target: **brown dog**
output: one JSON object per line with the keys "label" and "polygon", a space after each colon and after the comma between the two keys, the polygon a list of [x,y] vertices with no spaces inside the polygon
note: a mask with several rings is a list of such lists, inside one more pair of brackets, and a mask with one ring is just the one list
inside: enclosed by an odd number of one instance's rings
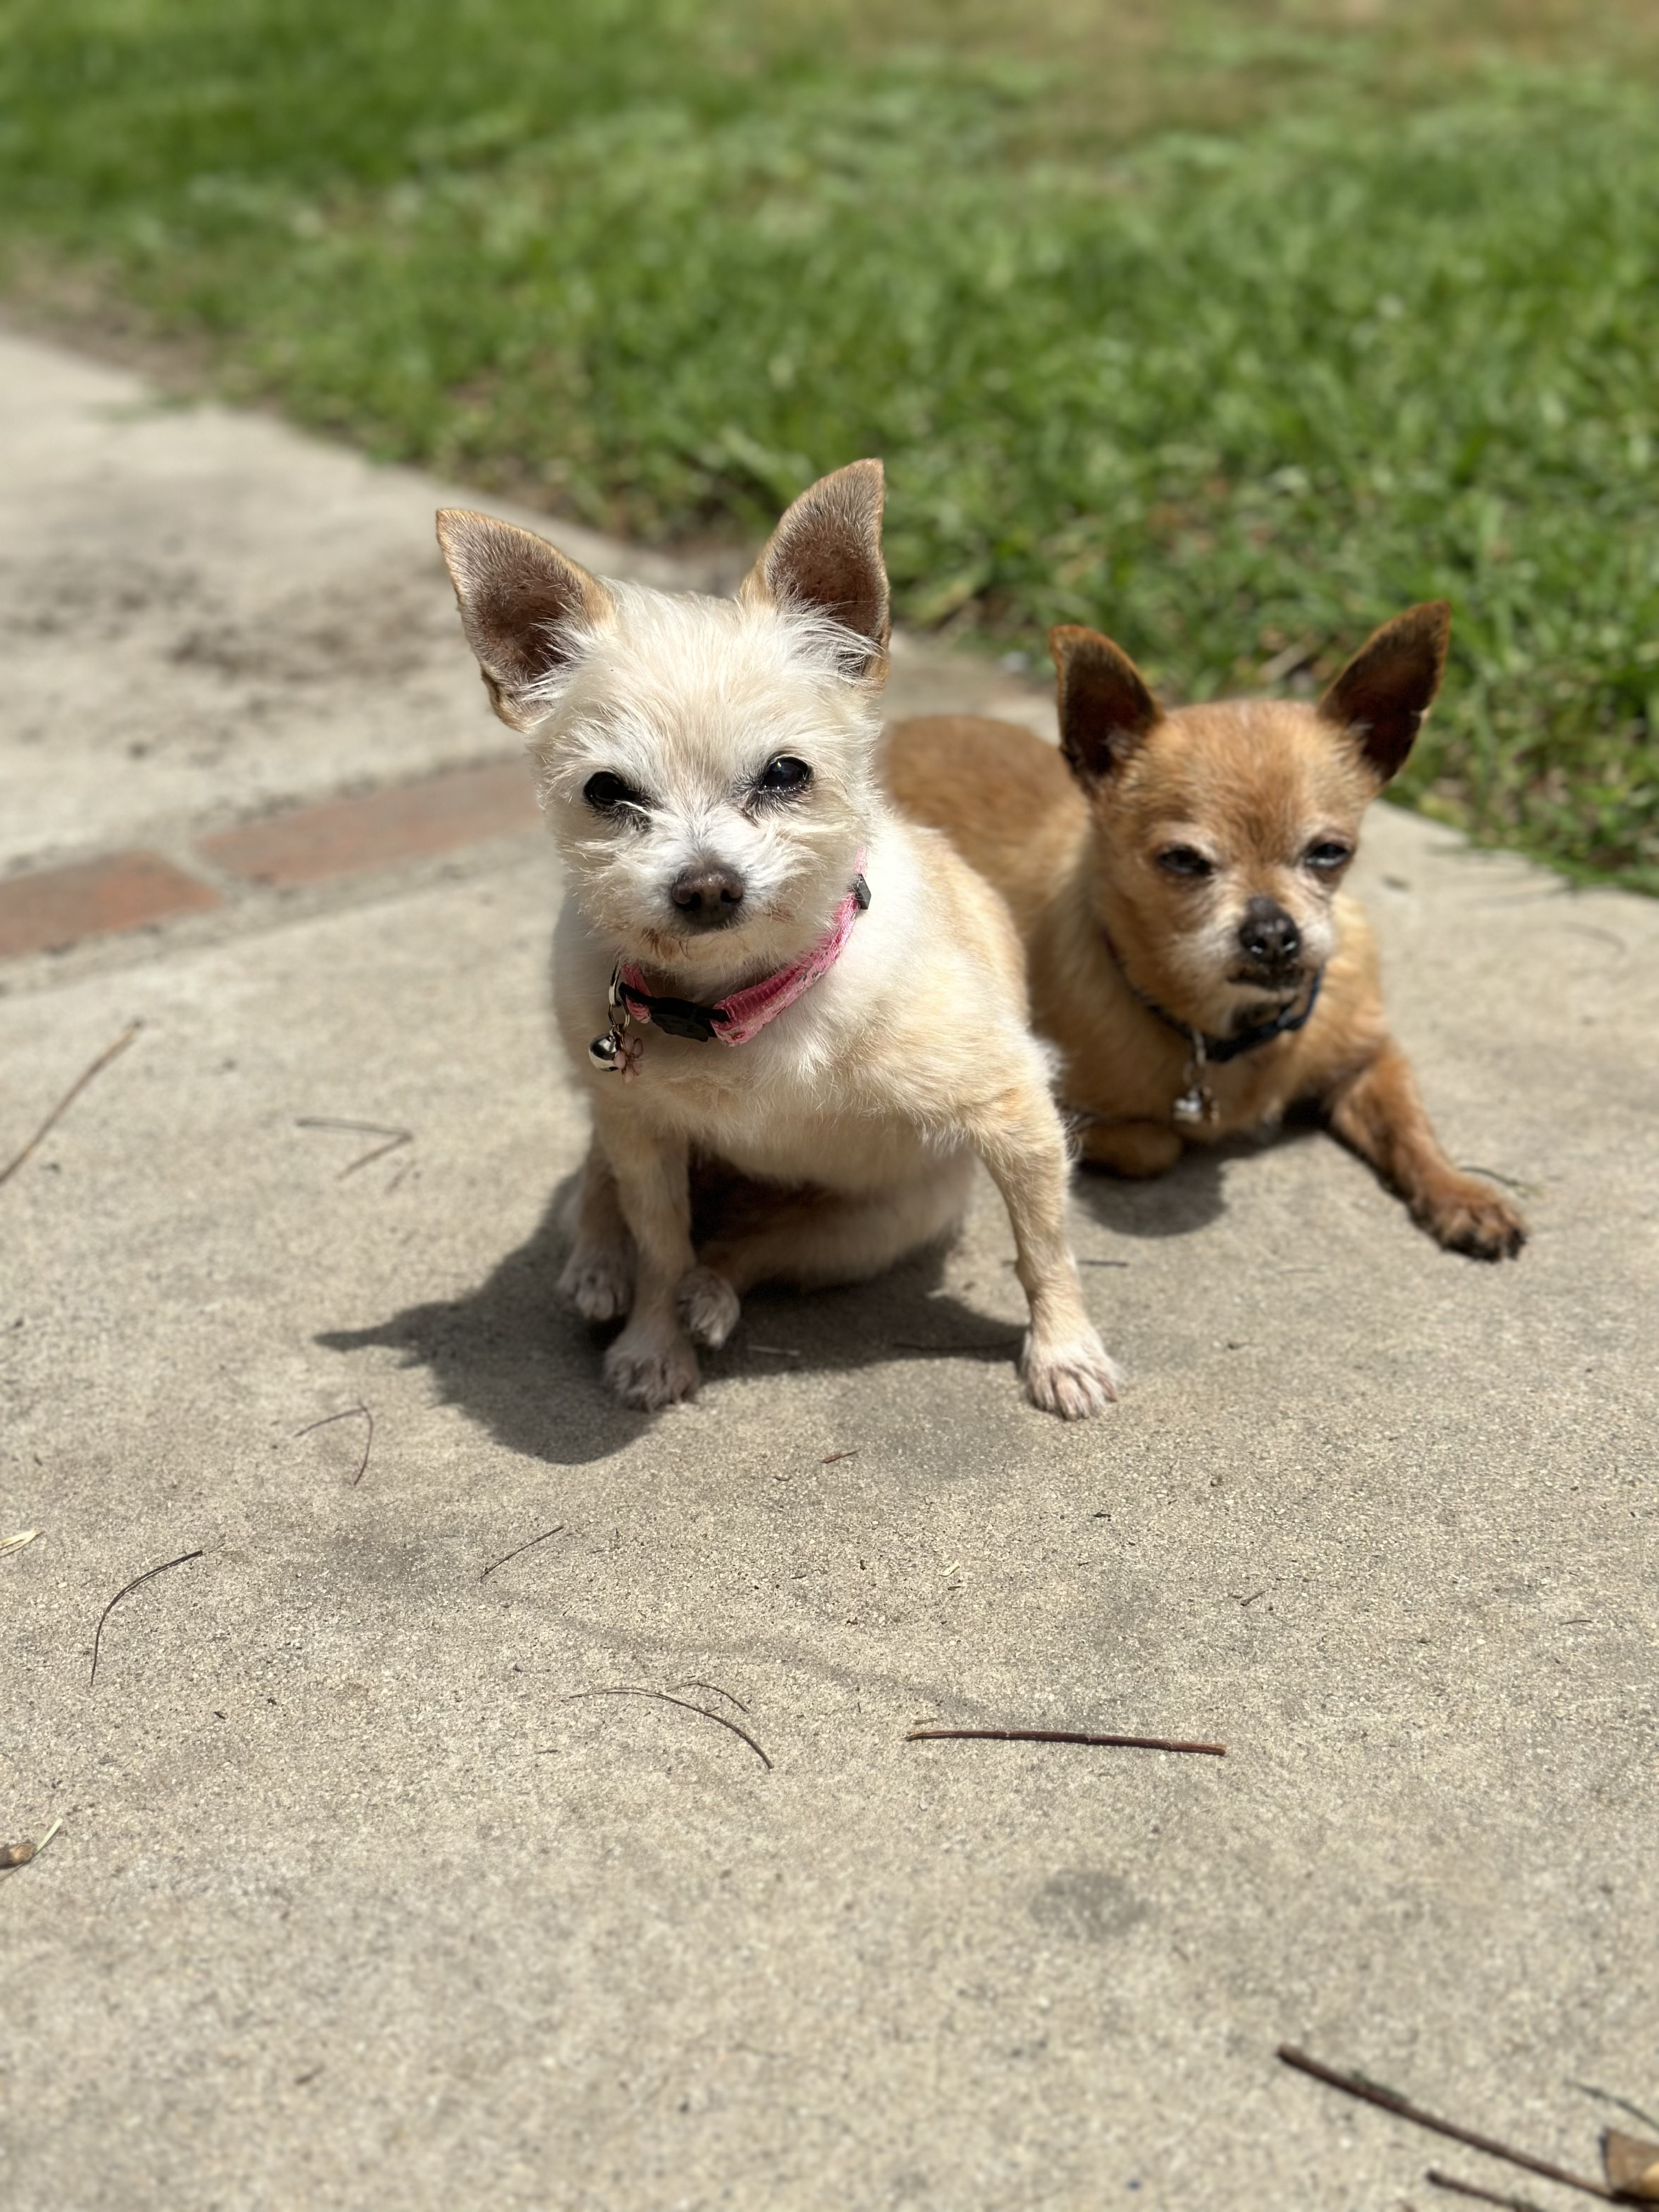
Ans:
{"label": "brown dog", "polygon": [[1387,1033],[1374,941],[1361,908],[1340,890],[1369,803],[1404,763],[1444,668],[1449,610],[1439,602],[1414,607],[1377,630],[1317,704],[1238,700],[1163,712],[1127,655],[1097,632],[1066,625],[1050,635],[1059,674],[1060,752],[1016,726],[969,716],[913,719],[890,732],[885,763],[891,792],[913,818],[938,826],[1009,901],[1029,953],[1034,1024],[1061,1049],[1061,1095],[1079,1119],[1083,1158],[1127,1176],[1154,1176],[1174,1165],[1184,1146],[1272,1125],[1295,1104],[1310,1103],[1406,1201],[1416,1220],[1444,1246],[1491,1260],[1518,1253],[1527,1231],[1509,1200],[1448,1160],[1433,1134],[1406,1055]]}

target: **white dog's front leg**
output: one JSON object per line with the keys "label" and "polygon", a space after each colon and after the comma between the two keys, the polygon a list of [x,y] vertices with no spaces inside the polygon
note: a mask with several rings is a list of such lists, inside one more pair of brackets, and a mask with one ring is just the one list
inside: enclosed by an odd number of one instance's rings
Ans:
{"label": "white dog's front leg", "polygon": [[574,1240],[558,1285],[587,1322],[600,1324],[624,1318],[634,1301],[635,1248],[622,1212],[614,1175],[597,1133],[591,1141],[578,1194]]}
{"label": "white dog's front leg", "polygon": [[696,1353],[682,1323],[677,1295],[681,1280],[696,1262],[691,1243],[687,1150],[683,1139],[654,1133],[632,1115],[608,1117],[604,1135],[623,1216],[634,1242],[636,1269],[633,1305],[627,1325],[605,1356],[605,1378],[626,1404],[652,1412],[695,1393],[700,1377]]}
{"label": "white dog's front leg", "polygon": [[982,1118],[975,1133],[975,1143],[1006,1201],[1015,1237],[1017,1273],[1028,1299],[1031,1323],[1021,1358],[1027,1391],[1036,1406],[1071,1420],[1097,1414],[1117,1395],[1118,1374],[1086,1312],[1065,1224],[1069,1164],[1058,1115],[1046,1090],[1035,1084],[1009,1090]]}

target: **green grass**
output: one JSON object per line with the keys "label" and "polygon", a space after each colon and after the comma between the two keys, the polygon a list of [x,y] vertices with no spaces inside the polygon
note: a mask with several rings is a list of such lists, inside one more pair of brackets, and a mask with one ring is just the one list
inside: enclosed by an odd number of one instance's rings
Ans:
{"label": "green grass", "polygon": [[362,442],[647,538],[757,529],[812,475],[866,452],[889,463],[889,557],[902,613],[1037,653],[1048,623],[1086,619],[1110,630],[1172,694],[1249,687],[1301,649],[1316,681],[1378,620],[1415,598],[1447,596],[1455,609],[1454,666],[1403,788],[1415,802],[1476,832],[1659,892],[1659,74],[1640,46],[1597,67],[1582,24],[1567,25],[1573,64],[1434,42],[1434,10],[1389,33],[1340,35],[1307,9],[1185,8],[1146,21],[1095,9],[1018,52],[1006,20],[914,4],[878,19],[751,0],[718,9],[656,0],[409,0],[372,12],[297,0],[0,0],[0,194],[14,284],[48,300],[66,266],[198,344],[205,376]]}

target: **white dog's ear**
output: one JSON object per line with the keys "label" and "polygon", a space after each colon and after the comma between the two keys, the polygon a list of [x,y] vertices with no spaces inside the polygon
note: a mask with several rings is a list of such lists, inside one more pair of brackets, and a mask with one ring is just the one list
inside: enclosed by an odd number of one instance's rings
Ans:
{"label": "white dog's ear", "polygon": [[605,585],[534,533],[474,512],[447,508],[437,514],[438,539],[454,587],[466,637],[477,658],[495,711],[501,720],[520,731],[532,730],[549,711],[536,690],[574,658],[585,635],[609,624],[615,605]]}
{"label": "white dog's ear", "polygon": [[1440,684],[1447,656],[1451,611],[1446,601],[1420,603],[1379,628],[1340,672],[1317,705],[1320,717],[1352,737],[1380,782],[1386,783],[1403,767]]}
{"label": "white dog's ear", "polygon": [[1048,640],[1058,677],[1058,710],[1062,751],[1076,778],[1087,788],[1101,787],[1124,766],[1164,717],[1134,663],[1110,639],[1086,627],[1067,624],[1051,629]]}
{"label": "white dog's ear", "polygon": [[848,672],[868,681],[884,675],[890,629],[890,592],[880,544],[884,488],[882,462],[864,459],[823,477],[800,495],[781,518],[761,556],[740,587],[739,598],[748,604],[771,604],[822,613],[866,643],[870,649]]}

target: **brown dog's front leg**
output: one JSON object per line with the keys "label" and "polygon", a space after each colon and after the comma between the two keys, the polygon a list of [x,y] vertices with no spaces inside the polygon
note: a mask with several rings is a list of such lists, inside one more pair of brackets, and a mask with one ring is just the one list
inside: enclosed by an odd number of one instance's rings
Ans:
{"label": "brown dog's front leg", "polygon": [[1093,1415],[1117,1396],[1117,1373],[1087,1315],[1065,1226],[1068,1163],[1060,1121],[1046,1090],[1035,1085],[1006,1093],[994,1103],[974,1132],[975,1141],[1007,1206],[1016,1243],[1016,1270],[1028,1299],[1031,1323],[1021,1360],[1025,1386],[1034,1403],[1069,1420]]}
{"label": "brown dog's front leg", "polygon": [[1331,1127],[1404,1199],[1414,1219],[1444,1247],[1491,1261],[1517,1255],[1527,1237],[1525,1221],[1509,1200],[1485,1182],[1456,1168],[1442,1151],[1422,1103],[1409,1060],[1390,1039],[1366,1066],[1333,1091],[1326,1102]]}
{"label": "brown dog's front leg", "polygon": [[633,1240],[636,1257],[634,1301],[627,1326],[605,1353],[605,1377],[626,1404],[653,1411],[692,1395],[700,1379],[696,1357],[680,1320],[677,1288],[695,1261],[691,1243],[687,1150],[683,1141],[659,1137],[629,1114],[608,1117],[602,1141],[615,1178],[621,1213]]}

